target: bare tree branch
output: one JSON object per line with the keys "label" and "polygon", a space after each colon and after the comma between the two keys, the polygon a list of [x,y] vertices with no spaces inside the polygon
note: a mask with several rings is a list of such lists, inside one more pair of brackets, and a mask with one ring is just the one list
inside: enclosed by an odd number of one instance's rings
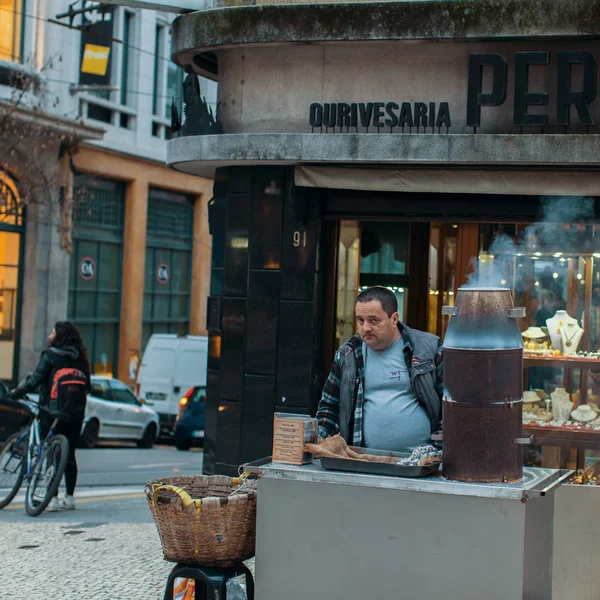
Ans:
{"label": "bare tree branch", "polygon": [[[18,182],[20,201],[23,205],[40,204],[51,205],[53,198],[61,200],[60,211],[58,216],[61,245],[69,254],[72,249],[71,237],[73,200],[72,195],[72,175],[69,168],[70,162],[65,160],[65,150],[76,145],[77,141],[73,134],[56,126],[48,119],[47,109],[50,103],[43,85],[40,82],[43,72],[51,68],[53,59],[49,58],[37,73],[24,70],[16,70],[10,74],[10,84],[13,89],[10,101],[0,103],[0,170],[12,175]],[[53,156],[56,162],[51,161]]]}

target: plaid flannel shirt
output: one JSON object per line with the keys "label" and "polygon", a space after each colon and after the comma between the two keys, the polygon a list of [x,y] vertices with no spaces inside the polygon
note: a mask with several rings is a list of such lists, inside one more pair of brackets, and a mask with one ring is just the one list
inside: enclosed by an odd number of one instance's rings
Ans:
{"label": "plaid flannel shirt", "polygon": [[[316,414],[318,422],[319,436],[323,438],[339,433],[339,410],[340,388],[342,373],[342,366],[345,358],[350,352],[354,352],[357,368],[357,379],[352,446],[362,446],[365,375],[365,368],[362,347],[363,342],[358,333],[357,334],[337,350],[330,373],[324,387],[321,400]],[[436,366],[436,388],[441,400],[443,393],[443,374],[442,343],[440,339],[434,362]],[[406,364],[410,372],[413,356],[413,349],[402,327],[398,326],[404,343],[403,351]]]}

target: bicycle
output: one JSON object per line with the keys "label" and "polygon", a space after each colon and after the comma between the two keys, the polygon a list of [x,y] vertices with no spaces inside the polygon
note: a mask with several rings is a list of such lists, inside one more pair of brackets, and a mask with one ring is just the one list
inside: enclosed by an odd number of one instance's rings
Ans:
{"label": "bicycle", "polygon": [[56,495],[67,464],[69,446],[66,437],[60,434],[54,434],[59,419],[55,418],[45,439],[42,440],[39,422],[39,411],[44,409],[34,402],[26,399],[20,401],[27,405],[34,414],[34,418],[28,430],[14,434],[7,439],[0,453],[0,509],[10,504],[18,492],[24,480],[28,483],[25,498],[25,510],[31,516],[37,516],[41,514]]}

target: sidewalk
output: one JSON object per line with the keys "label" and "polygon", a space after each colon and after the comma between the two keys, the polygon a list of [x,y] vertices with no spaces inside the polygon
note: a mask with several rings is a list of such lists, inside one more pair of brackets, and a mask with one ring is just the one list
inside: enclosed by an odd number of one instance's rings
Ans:
{"label": "sidewalk", "polygon": [[[50,598],[58,600],[162,600],[168,574],[173,565],[164,561],[155,524],[109,524],[105,525],[62,523],[31,522],[1,523],[2,542],[0,546],[0,600],[24,600],[31,597]],[[250,565],[254,571],[253,560]]]}

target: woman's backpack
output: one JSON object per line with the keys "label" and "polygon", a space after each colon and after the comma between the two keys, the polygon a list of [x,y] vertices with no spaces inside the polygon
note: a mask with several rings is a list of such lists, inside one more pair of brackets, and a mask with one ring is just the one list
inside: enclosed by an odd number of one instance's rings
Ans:
{"label": "woman's backpack", "polygon": [[61,420],[70,421],[82,420],[84,418],[87,399],[88,378],[80,369],[64,367],[57,370],[53,374],[51,382],[50,403],[49,408],[50,412]]}

